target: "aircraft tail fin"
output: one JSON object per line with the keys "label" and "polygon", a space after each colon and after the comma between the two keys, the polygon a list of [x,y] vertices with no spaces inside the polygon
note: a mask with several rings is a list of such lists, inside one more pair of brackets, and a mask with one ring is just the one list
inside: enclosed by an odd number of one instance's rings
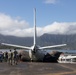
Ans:
{"label": "aircraft tail fin", "polygon": [[36,29],[36,8],[34,8],[34,45],[36,45],[37,36]]}

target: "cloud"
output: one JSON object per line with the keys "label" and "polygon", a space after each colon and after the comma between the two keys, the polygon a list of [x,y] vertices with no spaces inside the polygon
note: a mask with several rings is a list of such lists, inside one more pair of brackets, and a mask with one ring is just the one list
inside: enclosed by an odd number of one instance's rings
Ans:
{"label": "cloud", "polygon": [[43,32],[51,34],[76,34],[76,22],[68,22],[70,23],[66,22],[61,23],[57,22],[53,22],[55,23],[48,25],[43,28]]}
{"label": "cloud", "polygon": [[53,4],[57,3],[58,0],[45,0],[45,3],[48,4]]}
{"label": "cloud", "polygon": [[[33,32],[34,34],[34,28],[32,27],[33,28],[29,27],[29,23],[24,20],[21,20],[20,17],[14,18],[11,17],[11,16],[4,14],[0,13],[0,33],[4,35],[10,35],[22,37],[30,37],[34,35]],[[40,36],[44,34],[44,33],[53,34],[64,34],[62,35],[67,34],[76,34],[76,22],[54,22],[51,24],[47,25],[43,27],[37,27],[37,35]]]}
{"label": "cloud", "polygon": [[20,17],[14,18],[11,17],[11,16],[1,13],[0,14],[0,33],[6,35],[15,35],[13,34],[17,35],[19,34],[15,34],[15,32],[18,33],[18,32],[23,30],[24,29],[28,28],[29,27],[29,23],[24,20],[21,20]]}
{"label": "cloud", "polygon": [[20,20],[17,18],[15,18],[15,19],[8,15],[1,13],[0,14],[0,30],[13,30],[18,28],[23,29],[28,27],[30,25],[24,20]]}

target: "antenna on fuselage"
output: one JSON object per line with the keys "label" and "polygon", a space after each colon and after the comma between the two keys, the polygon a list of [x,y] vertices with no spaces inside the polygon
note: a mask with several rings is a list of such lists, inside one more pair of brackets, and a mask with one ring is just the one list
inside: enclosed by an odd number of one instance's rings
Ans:
{"label": "antenna on fuselage", "polygon": [[34,45],[36,45],[36,40],[37,36],[36,29],[36,8],[34,8]]}

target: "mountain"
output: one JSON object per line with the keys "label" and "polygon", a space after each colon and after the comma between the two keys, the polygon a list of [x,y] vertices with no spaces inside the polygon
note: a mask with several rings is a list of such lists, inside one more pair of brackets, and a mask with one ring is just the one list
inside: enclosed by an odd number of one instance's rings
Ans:
{"label": "mountain", "polygon": [[[45,34],[37,38],[37,44],[40,46],[46,46],[51,45],[64,44],[65,44],[66,42],[67,46],[63,48],[68,49],[76,49],[76,34],[70,35],[63,35],[55,34],[57,35],[53,34]],[[33,42],[33,37],[19,37],[11,36],[7,36],[0,34],[0,43],[7,43],[21,45],[26,46],[24,45],[28,46],[32,46]],[[0,46],[2,48],[4,48],[4,46]]]}

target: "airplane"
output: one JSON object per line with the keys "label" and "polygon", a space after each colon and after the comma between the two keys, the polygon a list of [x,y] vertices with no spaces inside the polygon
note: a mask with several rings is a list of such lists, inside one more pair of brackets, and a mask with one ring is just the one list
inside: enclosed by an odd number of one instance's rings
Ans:
{"label": "airplane", "polygon": [[70,54],[66,55],[62,53],[58,59],[58,62],[61,63],[76,63],[76,55],[74,55]]}
{"label": "airplane", "polygon": [[33,46],[29,47],[17,45],[4,43],[0,43],[3,45],[15,47],[21,48],[25,49],[29,51],[29,53],[28,53],[31,61],[38,61],[36,60],[41,61],[43,61],[45,54],[46,53],[42,50],[47,49],[59,47],[66,46],[66,44],[55,45],[51,46],[47,46],[41,47],[38,45],[37,46],[37,41],[36,37],[37,39],[36,26],[36,7],[34,10],[34,37]]}

